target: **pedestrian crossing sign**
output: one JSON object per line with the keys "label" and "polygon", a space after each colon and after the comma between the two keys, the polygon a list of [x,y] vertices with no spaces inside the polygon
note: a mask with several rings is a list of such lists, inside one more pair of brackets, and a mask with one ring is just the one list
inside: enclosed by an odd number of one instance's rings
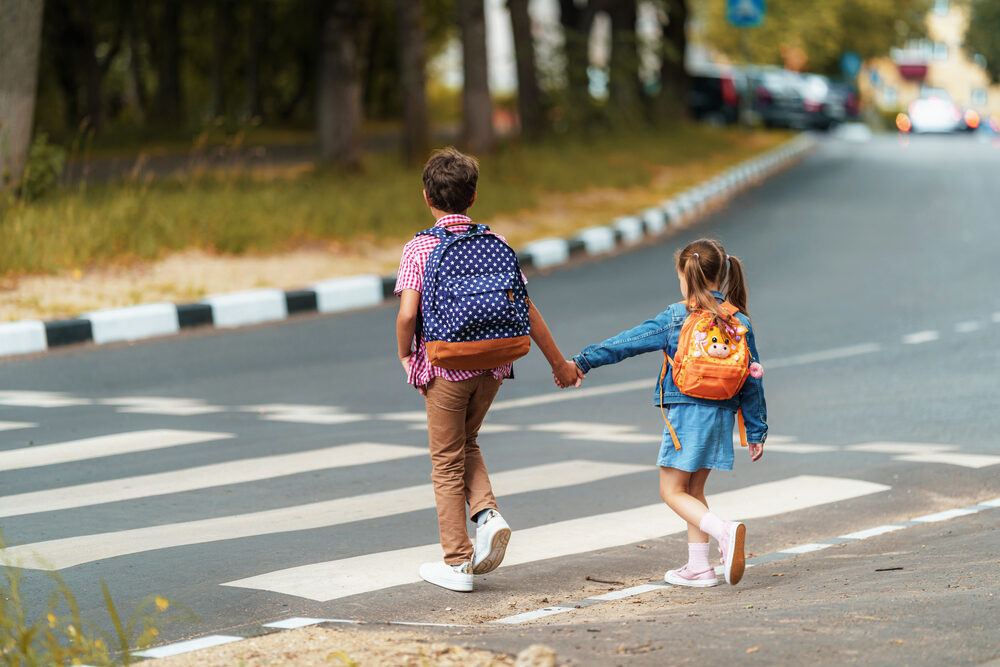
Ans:
{"label": "pedestrian crossing sign", "polygon": [[765,0],[728,0],[727,7],[727,18],[730,23],[736,27],[755,27],[760,25],[763,21],[765,14]]}

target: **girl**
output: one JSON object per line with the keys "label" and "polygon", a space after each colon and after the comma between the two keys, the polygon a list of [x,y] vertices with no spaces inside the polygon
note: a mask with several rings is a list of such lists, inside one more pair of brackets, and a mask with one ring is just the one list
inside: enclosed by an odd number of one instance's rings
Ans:
{"label": "girl", "polygon": [[[600,343],[587,347],[573,359],[583,372],[646,352],[662,351],[674,360],[683,323],[693,311],[708,311],[719,329],[718,344],[705,348],[708,355],[719,357],[723,346],[744,336],[750,356],[746,380],[734,397],[717,401],[685,395],[676,386],[670,367],[665,366],[656,387],[654,402],[669,413],[658,458],[661,496],[668,506],[687,522],[689,560],[683,567],[666,572],[665,581],[681,586],[706,587],[719,583],[708,559],[710,535],[718,541],[727,583],[737,584],[744,573],[745,524],[725,520],[710,511],[703,491],[711,469],[733,470],[733,432],[736,413],[741,409],[752,462],[761,458],[767,430],[765,404],[755,340],[746,308],[746,289],[742,264],[738,258],[727,255],[719,241],[703,239],[692,242],[675,254],[677,274],[684,302],[672,304],[656,317]],[[695,339],[702,340],[705,336],[694,333]]]}

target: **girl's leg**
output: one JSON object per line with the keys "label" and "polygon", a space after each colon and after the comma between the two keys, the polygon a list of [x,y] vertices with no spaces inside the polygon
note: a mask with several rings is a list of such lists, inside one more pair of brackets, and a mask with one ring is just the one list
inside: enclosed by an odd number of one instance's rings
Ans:
{"label": "girl's leg", "polygon": [[[704,494],[705,486],[711,469],[702,469],[690,474],[687,489],[687,494],[704,505],[708,510],[707,501]],[[688,522],[688,543],[707,543],[709,540],[709,535],[700,528],[699,524]]]}
{"label": "girl's leg", "polygon": [[673,468],[660,467],[660,489],[661,497],[670,508],[690,525],[699,526],[702,518],[708,511],[707,505],[701,500],[691,495],[688,490],[692,475],[697,474]]}

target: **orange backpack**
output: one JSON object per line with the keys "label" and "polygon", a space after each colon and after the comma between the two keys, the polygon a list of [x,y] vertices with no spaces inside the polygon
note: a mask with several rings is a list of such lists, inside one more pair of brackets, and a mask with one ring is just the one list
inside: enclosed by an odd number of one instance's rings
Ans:
{"label": "orange backpack", "polygon": [[[713,314],[706,310],[696,310],[690,313],[682,326],[676,353],[672,360],[664,349],[665,361],[660,375],[661,395],[661,412],[663,400],[663,387],[668,365],[672,368],[672,378],[679,391],[688,396],[713,400],[727,400],[738,394],[749,374],[750,352],[745,336],[747,329],[734,316],[739,310],[729,302],[722,302],[720,307],[728,322],[720,329]],[[742,446],[747,446],[742,410],[737,412]],[[663,416],[677,451],[681,446],[675,432],[664,411]]]}

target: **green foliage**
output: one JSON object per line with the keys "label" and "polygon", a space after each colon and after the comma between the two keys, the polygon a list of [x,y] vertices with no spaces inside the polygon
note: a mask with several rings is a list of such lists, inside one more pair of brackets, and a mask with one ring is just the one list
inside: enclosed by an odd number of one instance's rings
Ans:
{"label": "green foliage", "polygon": [[[157,626],[168,619],[166,613],[173,603],[175,611],[178,605],[158,596],[150,596],[141,601],[124,623],[105,583],[101,582],[106,608],[112,620],[114,633],[107,633],[90,620],[82,617],[76,598],[63,579],[54,570],[46,573],[54,589],[45,603],[37,612],[21,594],[22,572],[15,564],[4,559],[0,565],[0,664],[9,667],[44,667],[67,664],[114,665],[131,665],[134,661],[130,651],[149,646],[159,634]],[[189,611],[181,609],[181,618],[192,621],[197,620]],[[0,535],[0,553],[5,546]]]}
{"label": "green foliage", "polygon": [[64,168],[66,156],[66,152],[63,148],[49,143],[47,135],[43,133],[36,136],[29,149],[28,156],[19,188],[19,192],[22,198],[28,201],[35,201],[50,191],[56,186]]}
{"label": "green foliage", "polygon": [[697,0],[693,7],[707,42],[720,50],[736,62],[750,61],[756,64],[783,65],[790,49],[801,49],[807,58],[804,70],[839,75],[839,58],[844,51],[855,51],[864,58],[886,55],[891,47],[902,44],[905,40],[924,35],[925,19],[931,0],[824,0],[820,2],[803,2],[799,0],[768,0],[766,17],[762,25],[756,28],[735,28],[726,21],[726,3],[714,0]]}
{"label": "green foliage", "polygon": [[1000,83],[1000,3],[996,0],[969,0],[970,8],[970,18],[969,27],[965,37],[965,49],[972,54],[980,54],[985,57],[987,71],[993,83]]}
{"label": "green foliage", "polygon": [[[21,203],[10,208],[2,224],[6,242],[0,248],[0,265],[7,274],[51,272],[109,262],[160,258],[164,253],[193,247],[233,254],[280,251],[310,241],[371,239],[379,242],[404,240],[430,221],[420,191],[420,168],[401,166],[394,155],[371,155],[361,174],[319,169],[305,174],[277,172],[268,180],[245,173],[218,172],[150,182],[120,182],[60,192],[33,204]],[[532,145],[510,144],[483,162],[475,216],[482,221],[537,206],[548,194],[580,192],[591,187],[624,188],[649,185],[658,167],[683,167],[686,171],[711,159],[739,160],[753,153],[756,146],[744,132],[678,124],[670,128],[618,134],[593,134],[585,139],[570,137]]]}

